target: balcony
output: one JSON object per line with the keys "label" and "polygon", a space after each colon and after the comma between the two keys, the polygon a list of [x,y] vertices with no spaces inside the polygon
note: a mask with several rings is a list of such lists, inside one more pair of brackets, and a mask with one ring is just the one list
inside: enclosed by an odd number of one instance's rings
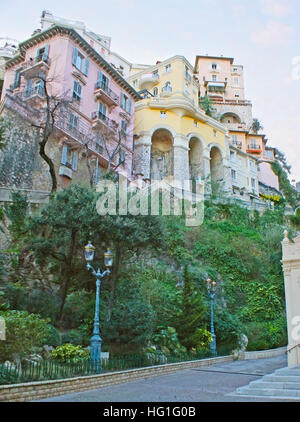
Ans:
{"label": "balcony", "polygon": [[242,149],[242,142],[238,141],[232,140],[231,144],[237,148]]}
{"label": "balcony", "polygon": [[32,59],[22,64],[22,69],[20,72],[20,76],[22,76],[27,79],[32,79],[32,78],[45,76],[49,69],[51,64],[50,58],[44,59],[41,57],[37,57],[36,59]]}
{"label": "balcony", "polygon": [[207,87],[207,91],[210,92],[217,93],[221,93],[225,92],[227,84],[227,82],[208,81],[207,81],[205,81],[203,85]]}
{"label": "balcony", "polygon": [[103,81],[100,81],[95,84],[95,91],[94,93],[97,99],[101,100],[109,106],[115,106],[119,105],[119,96],[110,89]]}
{"label": "balcony", "polygon": [[152,88],[154,85],[158,83],[160,78],[159,77],[158,73],[151,73],[147,74],[143,74],[140,79],[139,82],[139,88],[140,90],[147,89],[147,90]]}
{"label": "balcony", "polygon": [[251,145],[248,145],[246,152],[250,154],[261,154],[262,152],[261,146],[259,145],[253,144],[249,144]]}
{"label": "balcony", "polygon": [[45,92],[43,86],[39,85],[37,85],[29,91],[27,91],[24,93],[22,93],[23,98],[26,103],[33,107],[38,107],[41,103],[41,102],[45,100]]}
{"label": "balcony", "polygon": [[118,123],[113,120],[109,119],[107,116],[102,113],[98,111],[97,112],[93,112],[91,117],[92,119],[92,128],[98,130],[104,129],[105,130],[109,130],[113,132],[116,132],[118,128]]}

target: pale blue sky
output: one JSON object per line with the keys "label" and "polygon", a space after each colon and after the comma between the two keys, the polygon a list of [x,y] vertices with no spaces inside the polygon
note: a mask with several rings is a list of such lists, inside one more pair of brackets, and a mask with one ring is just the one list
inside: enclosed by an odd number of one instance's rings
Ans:
{"label": "pale blue sky", "polygon": [[263,123],[270,146],[276,146],[286,154],[289,162],[292,166],[292,177],[300,181],[300,72],[292,62],[298,58],[300,64],[300,0],[151,0],[147,1],[141,0],[14,0],[0,0],[1,12],[1,22],[0,37],[6,36],[22,40],[28,37],[39,25],[41,10],[46,9],[58,16],[84,21],[89,29],[112,37],[112,49],[130,61],[150,64],[177,54],[184,55],[193,65],[196,54],[220,55],[234,57],[236,64],[245,65],[246,98],[253,101],[253,114]]}

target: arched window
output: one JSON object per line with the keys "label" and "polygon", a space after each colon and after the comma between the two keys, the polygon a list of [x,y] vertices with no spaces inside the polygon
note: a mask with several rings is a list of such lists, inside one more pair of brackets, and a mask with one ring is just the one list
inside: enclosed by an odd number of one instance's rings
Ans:
{"label": "arched window", "polygon": [[171,82],[169,81],[167,81],[163,87],[162,89],[163,91],[167,91],[171,92],[172,90]]}
{"label": "arched window", "polygon": [[153,94],[156,98],[158,95],[158,88],[156,87],[155,86],[153,90]]}

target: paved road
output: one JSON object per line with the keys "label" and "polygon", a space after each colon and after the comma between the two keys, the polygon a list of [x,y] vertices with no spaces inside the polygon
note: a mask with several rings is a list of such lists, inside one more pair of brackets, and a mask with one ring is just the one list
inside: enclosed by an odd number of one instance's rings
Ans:
{"label": "paved road", "polygon": [[85,392],[72,394],[40,400],[44,402],[214,402],[263,401],[284,401],[282,400],[251,398],[239,397],[230,395],[235,389],[274,371],[279,368],[287,366],[286,356],[280,356],[273,358],[241,361],[237,361],[210,366],[179,371],[172,374],[143,379],[109,387],[105,387],[98,389]]}

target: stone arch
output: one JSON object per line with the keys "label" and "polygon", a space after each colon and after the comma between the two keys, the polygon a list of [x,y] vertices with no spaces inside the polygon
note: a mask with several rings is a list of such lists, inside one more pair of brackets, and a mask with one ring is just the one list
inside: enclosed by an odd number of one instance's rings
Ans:
{"label": "stone arch", "polygon": [[150,133],[150,135],[151,139],[153,135],[157,130],[164,129],[170,132],[172,136],[173,140],[175,138],[177,134],[175,130],[170,126],[165,124],[160,124],[153,127],[152,128],[149,133]]}
{"label": "stone arch", "polygon": [[222,114],[220,119],[221,123],[225,123],[226,124],[231,123],[238,124],[242,123],[241,119],[238,114],[231,112],[226,112]]}
{"label": "stone arch", "polygon": [[199,180],[199,178],[203,179],[205,177],[204,170],[204,155],[205,151],[204,150],[203,143],[199,138],[198,136],[190,136],[189,139],[189,169],[190,179],[193,180]]}
{"label": "stone arch", "polygon": [[211,180],[212,184],[219,184],[223,182],[224,182],[225,173],[224,170],[224,156],[223,152],[220,147],[216,145],[212,145],[210,149],[210,170]]}
{"label": "stone arch", "polygon": [[161,180],[166,177],[174,175],[174,138],[172,132],[165,128],[161,127],[152,132],[151,139],[151,162],[150,166],[151,178],[153,180]]}

